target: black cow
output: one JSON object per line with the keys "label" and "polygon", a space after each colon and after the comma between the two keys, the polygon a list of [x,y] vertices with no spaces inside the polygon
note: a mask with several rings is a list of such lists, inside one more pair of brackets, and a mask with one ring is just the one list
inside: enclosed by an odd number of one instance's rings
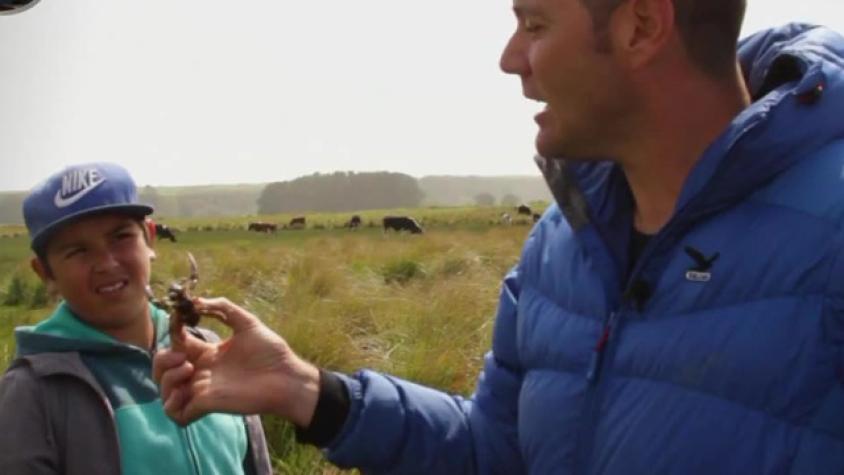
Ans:
{"label": "black cow", "polygon": [[541,215],[537,213],[533,213],[532,216],[534,224],[535,223],[539,221],[541,217]]}
{"label": "black cow", "polygon": [[518,214],[521,215],[525,215],[530,216],[533,214],[531,208],[526,205],[522,204],[523,205],[519,205],[516,209]]}
{"label": "black cow", "polygon": [[419,234],[423,233],[423,230],[419,224],[414,218],[406,216],[385,216],[382,221],[384,232],[391,229],[398,232],[403,231],[408,231],[414,234]]}
{"label": "black cow", "polygon": [[172,242],[176,242],[176,238],[174,232],[167,225],[159,223],[155,223],[155,235],[158,240],[168,239]]}
{"label": "black cow", "polygon": [[303,216],[298,216],[300,217],[295,217],[291,219],[288,225],[288,228],[293,229],[298,229],[305,228],[306,224],[306,218]]}
{"label": "black cow", "polygon": [[268,233],[274,233],[277,229],[277,225],[273,223],[265,222],[250,222],[248,226],[248,230],[251,231],[261,232]]}
{"label": "black cow", "polygon": [[350,219],[344,226],[350,229],[356,229],[361,226],[362,221],[359,215],[353,215]]}

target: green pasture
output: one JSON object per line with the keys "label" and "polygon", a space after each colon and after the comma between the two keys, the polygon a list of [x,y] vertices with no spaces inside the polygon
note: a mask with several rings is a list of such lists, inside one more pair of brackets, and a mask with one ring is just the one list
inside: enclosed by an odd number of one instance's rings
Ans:
{"label": "green pasture", "polygon": [[[208,296],[224,296],[248,308],[289,341],[293,348],[307,359],[332,370],[351,371],[364,367],[385,371],[452,392],[470,395],[489,344],[501,278],[517,259],[520,248],[531,227],[530,217],[517,217],[512,208],[434,208],[359,212],[364,225],[355,231],[341,227],[354,214],[308,214],[305,230],[280,230],[272,235],[246,231],[246,225],[253,220],[286,224],[294,215],[207,219],[167,220],[167,224],[177,230],[177,242],[156,242],[157,258],[153,265],[152,286],[159,295],[169,282],[188,273],[187,251],[193,253],[199,264],[200,280],[196,293]],[[0,368],[5,368],[14,354],[13,327],[43,319],[53,304],[29,267],[28,243],[22,227],[0,227]],[[264,418],[277,473],[290,474],[341,473],[322,460],[318,450],[294,444],[292,427],[273,418]],[[379,225],[382,215],[412,215],[426,228],[423,235],[384,233]],[[514,217],[513,226],[499,223],[503,211]],[[225,335],[225,329],[211,322],[210,326]]]}

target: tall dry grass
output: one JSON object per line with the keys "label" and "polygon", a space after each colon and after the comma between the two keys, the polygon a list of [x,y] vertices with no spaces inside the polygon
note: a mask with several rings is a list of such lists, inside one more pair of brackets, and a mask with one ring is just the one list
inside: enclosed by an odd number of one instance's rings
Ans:
{"label": "tall dry grass", "polygon": [[[152,283],[159,293],[171,280],[185,275],[188,270],[186,251],[193,253],[200,267],[200,284],[195,292],[209,296],[225,296],[253,312],[282,336],[306,359],[331,370],[352,372],[363,367],[384,371],[450,392],[470,395],[478,374],[484,352],[488,349],[501,278],[516,261],[529,226],[498,226],[499,209],[430,209],[421,214],[427,232],[422,236],[386,233],[374,226],[351,231],[327,224],[343,222],[344,216],[322,215],[309,221],[327,223],[322,228],[265,235],[248,233],[240,228],[246,220],[228,223],[200,222],[175,224],[183,229],[177,243],[159,242]],[[317,449],[295,444],[291,426],[278,420],[265,418],[266,429],[278,474],[331,474],[342,472],[323,461]],[[12,327],[42,318],[50,309],[23,304],[0,307],[0,365],[5,368],[13,352]],[[0,240],[0,289],[6,289],[14,276],[36,286],[26,263],[26,241],[21,238]],[[364,216],[364,223],[378,219],[379,213]],[[227,330],[212,322],[211,327],[225,335]],[[190,226],[211,231],[183,231]]]}

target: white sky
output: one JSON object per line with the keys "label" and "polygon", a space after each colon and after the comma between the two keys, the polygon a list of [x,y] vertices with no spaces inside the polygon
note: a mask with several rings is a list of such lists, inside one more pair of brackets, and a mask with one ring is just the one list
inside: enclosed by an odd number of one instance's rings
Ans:
{"label": "white sky", "polygon": [[[420,176],[433,174],[472,175],[537,174],[533,162],[534,115],[540,106],[522,99],[517,79],[498,72],[498,56],[514,25],[509,0],[329,0],[233,2],[229,0],[45,0],[21,15],[0,17],[0,190],[25,190],[68,163],[106,159],[126,165],[141,185],[178,185],[280,181],[315,172],[390,170]],[[844,32],[844,3],[838,0],[750,0],[744,34],[792,20],[816,21]]]}

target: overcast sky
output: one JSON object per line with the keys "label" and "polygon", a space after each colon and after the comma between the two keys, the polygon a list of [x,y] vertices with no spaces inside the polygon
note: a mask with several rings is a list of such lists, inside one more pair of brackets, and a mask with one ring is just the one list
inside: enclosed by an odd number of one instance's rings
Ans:
{"label": "overcast sky", "polygon": [[[25,190],[68,163],[102,160],[115,161],[127,167],[141,185],[180,185],[280,181],[315,172],[389,170],[420,176],[435,174],[468,175],[537,174],[533,162],[534,115],[541,106],[522,99],[518,80],[498,72],[498,56],[514,25],[509,0],[330,0],[233,2],[229,0],[45,0],[21,15],[0,17],[0,190]],[[839,0],[750,0],[744,34],[793,20],[824,23],[844,32],[844,3]]]}

